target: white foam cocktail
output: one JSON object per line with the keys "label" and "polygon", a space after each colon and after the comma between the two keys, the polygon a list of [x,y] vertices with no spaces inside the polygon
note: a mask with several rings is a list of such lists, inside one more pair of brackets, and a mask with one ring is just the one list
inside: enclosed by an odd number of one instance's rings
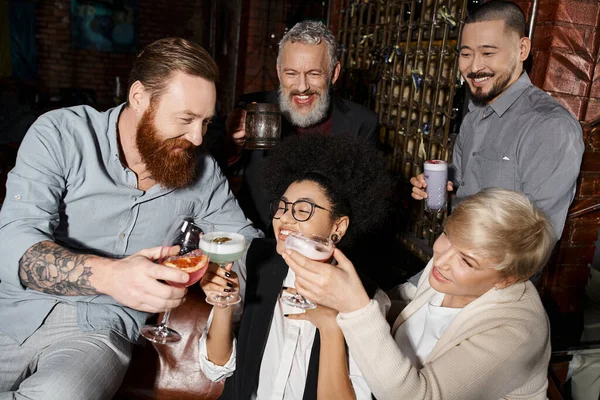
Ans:
{"label": "white foam cocktail", "polygon": [[312,260],[325,262],[331,257],[333,251],[333,247],[328,245],[325,241],[318,241],[312,238],[292,232],[288,236],[285,242],[285,247],[288,249],[292,249]]}
{"label": "white foam cocktail", "polygon": [[243,235],[235,233],[223,232],[211,232],[203,235],[200,241],[200,249],[205,253],[209,255],[211,261],[223,266],[224,266],[228,263],[239,260],[242,256],[246,248],[245,239]]}
{"label": "white foam cocktail", "polygon": [[[240,234],[228,232],[210,232],[202,235],[199,245],[200,249],[210,257],[210,261],[218,264],[221,268],[225,268],[226,264],[239,260],[246,249],[246,242],[244,236]],[[228,294],[217,293],[207,296],[206,300],[209,304],[221,306],[225,306],[238,303],[241,299],[238,294]]]}
{"label": "white foam cocktail", "polygon": [[[330,239],[322,236],[311,234],[304,234],[300,232],[291,232],[287,237],[285,241],[285,247],[296,251],[309,259],[322,262],[328,261],[332,256],[334,249],[334,244]],[[291,306],[304,309],[311,309],[316,307],[316,304],[298,294],[293,295],[287,294],[282,296],[282,301]]]}

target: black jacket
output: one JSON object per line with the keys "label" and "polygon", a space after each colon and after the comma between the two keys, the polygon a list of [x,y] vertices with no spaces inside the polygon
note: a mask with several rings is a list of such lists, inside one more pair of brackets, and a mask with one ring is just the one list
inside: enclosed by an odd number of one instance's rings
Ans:
{"label": "black jacket", "polygon": [[[241,207],[247,217],[252,220],[255,226],[263,231],[270,226],[269,209],[270,198],[263,188],[263,174],[268,174],[268,171],[264,171],[265,162],[269,152],[264,150],[243,150],[241,158],[244,170],[244,174],[238,197]],[[362,139],[366,142],[374,145],[377,141],[377,128],[378,124],[377,115],[372,111],[365,107],[332,94],[332,135],[351,135]],[[241,96],[240,101],[248,104],[252,102],[279,103],[277,91],[271,92],[261,92],[248,94]],[[282,117],[282,138],[295,134],[295,130],[286,119]]]}

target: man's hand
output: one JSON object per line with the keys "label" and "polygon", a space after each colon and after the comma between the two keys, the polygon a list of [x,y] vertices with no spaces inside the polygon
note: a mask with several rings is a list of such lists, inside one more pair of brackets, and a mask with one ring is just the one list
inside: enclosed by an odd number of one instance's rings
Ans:
{"label": "man's hand", "polygon": [[[423,174],[419,174],[419,175],[410,179],[410,182],[413,186],[411,195],[414,199],[418,200],[422,200],[427,198],[427,194],[425,190],[427,184]],[[453,183],[450,181],[448,181],[447,186],[447,191],[453,191]]]}
{"label": "man's hand", "polygon": [[109,264],[109,270],[107,274],[102,274],[102,282],[97,285],[99,291],[111,296],[120,303],[133,309],[153,313],[161,312],[177,307],[183,302],[187,289],[173,287],[158,280],[185,283],[189,280],[189,275],[182,271],[152,262],[160,257],[160,247],[145,249],[124,259],[116,260]]}
{"label": "man's hand", "polygon": [[238,146],[244,146],[246,139],[245,123],[246,115],[246,110],[240,108],[236,108],[231,111],[228,116],[226,122],[226,131],[228,136],[230,136],[234,143]]}

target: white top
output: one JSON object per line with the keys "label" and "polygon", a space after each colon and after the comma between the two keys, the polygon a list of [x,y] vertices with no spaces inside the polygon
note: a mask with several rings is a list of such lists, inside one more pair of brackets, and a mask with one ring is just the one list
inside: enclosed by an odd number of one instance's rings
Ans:
{"label": "white top", "polygon": [[[273,317],[260,368],[257,392],[253,395],[252,400],[289,400],[302,399],[304,391],[312,347],[316,328],[308,321],[286,319],[283,315],[304,312],[300,309],[286,305],[279,298],[275,305]],[[236,365],[236,339],[234,338],[233,350],[230,358],[224,366],[218,366],[207,359],[206,336],[212,320],[212,310],[200,340],[200,366],[206,377],[213,381],[219,381],[233,375]],[[349,354],[349,374],[357,399],[371,400],[371,393],[351,354]],[[378,290],[375,296],[382,305],[382,314],[386,312],[389,307],[389,300],[383,291]],[[282,286],[294,288],[295,275],[290,268]],[[236,317],[241,314],[236,311]]]}
{"label": "white top", "polygon": [[450,308],[441,306],[444,297],[444,293],[436,293],[429,302],[425,304],[401,325],[398,328],[394,336],[395,340],[403,354],[410,359],[412,365],[417,368],[422,368],[429,355],[448,326],[454,318],[463,308]]}

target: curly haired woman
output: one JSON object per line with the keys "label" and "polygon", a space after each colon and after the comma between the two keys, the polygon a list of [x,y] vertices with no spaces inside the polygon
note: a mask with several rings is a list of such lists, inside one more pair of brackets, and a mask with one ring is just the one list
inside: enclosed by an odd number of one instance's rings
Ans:
{"label": "curly haired woman", "polygon": [[[350,137],[334,136],[302,136],[288,139],[271,154],[265,180],[272,195],[271,211],[275,239],[256,239],[252,243],[244,260],[231,271],[213,270],[203,278],[203,290],[239,290],[245,301],[237,339],[232,334],[232,324],[237,318],[234,308],[214,308],[201,341],[201,364],[203,372],[212,380],[220,380],[228,377],[222,399],[343,399],[348,398],[371,399],[371,392],[351,356],[347,354],[342,333],[335,320],[337,312],[323,306],[301,313],[281,301],[281,291],[293,291],[295,277],[281,256],[285,250],[284,242],[290,233],[299,232],[329,237],[340,247],[347,248],[357,236],[377,229],[386,217],[391,183],[386,171],[386,163],[377,151]],[[366,279],[361,279],[368,295],[377,299],[384,312],[389,302],[386,296]]]}

